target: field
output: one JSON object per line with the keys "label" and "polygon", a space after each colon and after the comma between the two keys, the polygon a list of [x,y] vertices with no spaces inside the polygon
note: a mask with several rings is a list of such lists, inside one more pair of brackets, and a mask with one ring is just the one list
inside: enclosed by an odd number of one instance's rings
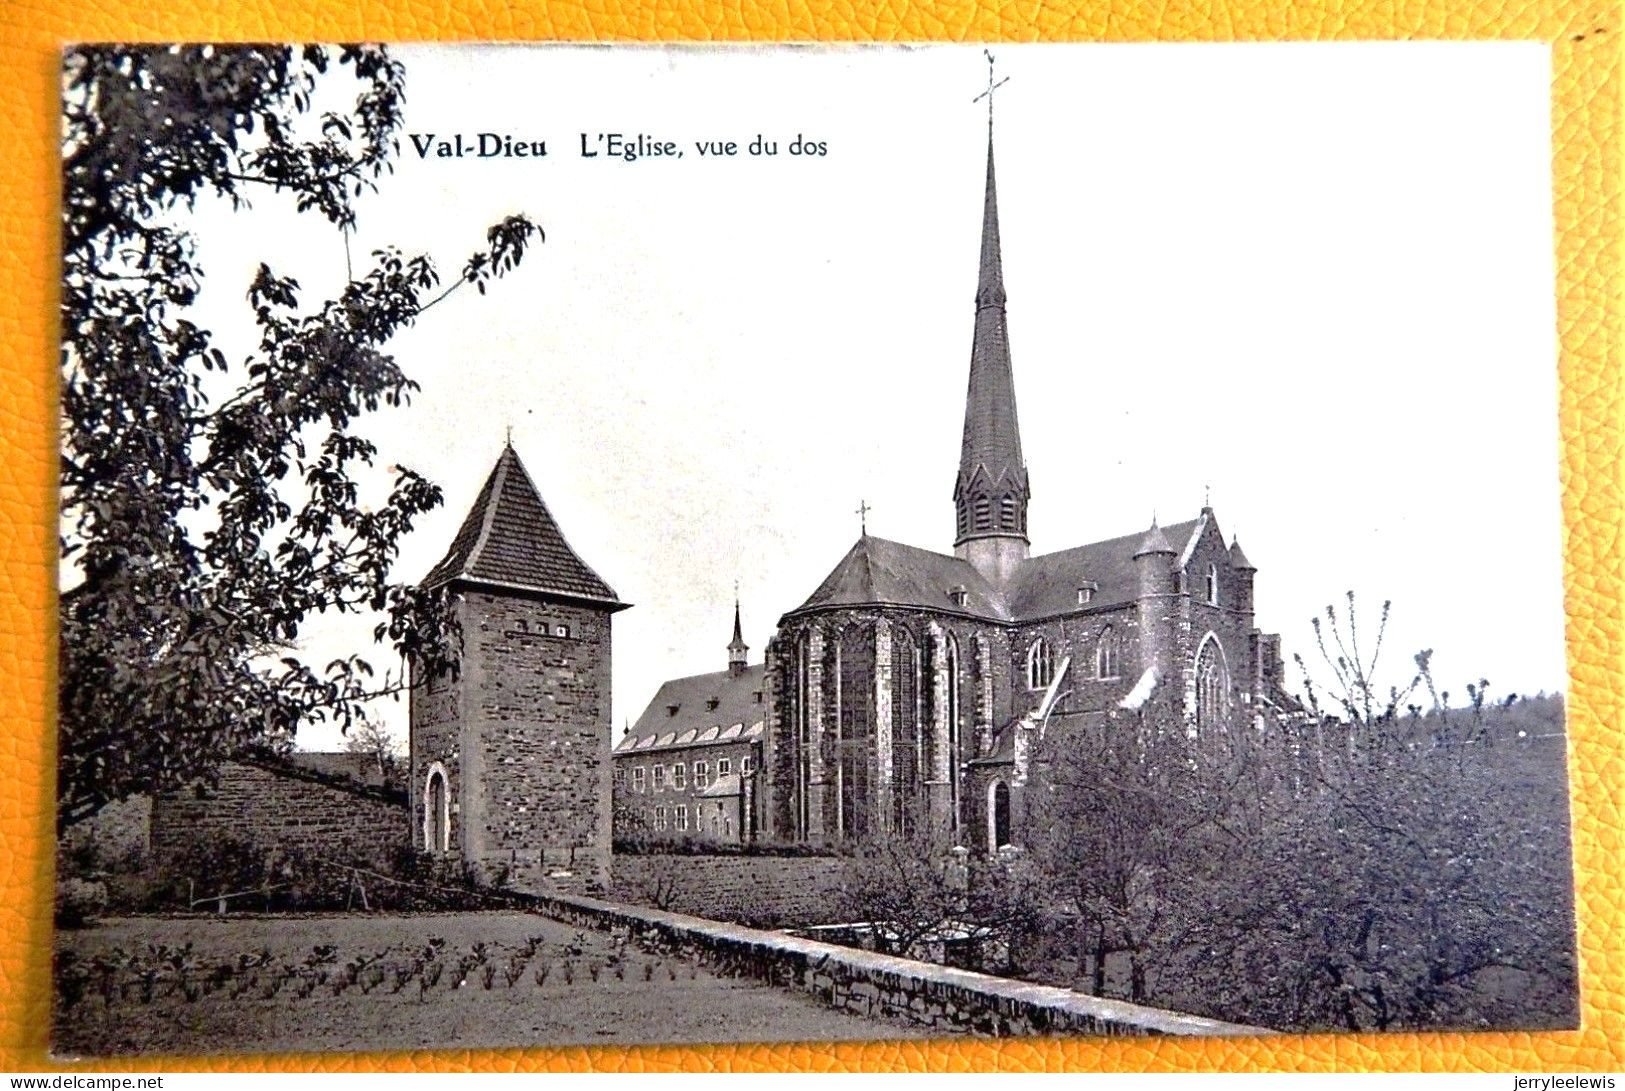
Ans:
{"label": "field", "polygon": [[804,994],[711,974],[691,962],[626,947],[604,932],[582,932],[539,915],[500,913],[284,918],[122,918],[81,930],[58,931],[53,1051],[60,1056],[501,1048],[534,1045],[824,1040],[923,1037],[923,1028],[826,1009]]}

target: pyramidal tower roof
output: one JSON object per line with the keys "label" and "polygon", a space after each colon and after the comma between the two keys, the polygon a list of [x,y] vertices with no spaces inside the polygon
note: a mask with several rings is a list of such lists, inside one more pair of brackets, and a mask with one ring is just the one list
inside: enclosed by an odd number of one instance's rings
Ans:
{"label": "pyramidal tower roof", "polygon": [[440,586],[457,580],[624,607],[613,591],[570,547],[511,444],[506,445],[443,559],[424,577],[424,586]]}

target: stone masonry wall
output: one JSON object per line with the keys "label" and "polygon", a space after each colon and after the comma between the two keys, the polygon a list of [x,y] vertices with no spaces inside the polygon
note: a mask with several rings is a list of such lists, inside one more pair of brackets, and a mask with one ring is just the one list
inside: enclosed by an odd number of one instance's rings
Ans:
{"label": "stone masonry wall", "polygon": [[158,797],[152,805],[152,849],[160,866],[192,845],[213,838],[232,838],[265,846],[336,856],[384,859],[409,841],[408,812],[405,804],[365,790],[346,789],[306,777],[249,764],[228,762],[221,767],[218,787],[201,792],[189,790]]}
{"label": "stone masonry wall", "polygon": [[464,603],[465,683],[469,688],[463,707],[472,727],[463,732],[461,808],[464,858],[492,876],[505,869],[511,883],[529,889],[544,887],[581,891],[603,891],[609,879],[611,793],[610,738],[610,616],[602,610],[510,594],[499,595],[470,590]]}
{"label": "stone masonry wall", "polygon": [[643,855],[615,854],[612,891],[616,900],[665,908],[715,919],[784,926],[801,926],[842,922],[841,860],[826,856],[708,855],[662,854]]}
{"label": "stone masonry wall", "polygon": [[1060,988],[1032,984],[683,915],[568,896],[538,897],[540,911],[569,924],[620,933],[646,949],[665,951],[696,960],[725,974],[744,976],[812,994],[826,1004],[868,1017],[886,1016],[948,1031],[1004,1036],[1078,1034],[1121,1036],[1171,1035],[1222,1036],[1259,1036],[1269,1031],[1094,997]]}

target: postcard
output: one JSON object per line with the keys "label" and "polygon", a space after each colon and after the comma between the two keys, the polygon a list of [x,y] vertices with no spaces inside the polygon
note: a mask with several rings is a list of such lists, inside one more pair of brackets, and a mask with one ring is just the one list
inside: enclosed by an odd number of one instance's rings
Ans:
{"label": "postcard", "polygon": [[1574,1028],[1579,1018],[1567,773],[1548,54],[1538,43],[817,47],[79,45],[64,50],[58,836],[52,1049],[62,1057],[1043,1035],[1193,1035]]}

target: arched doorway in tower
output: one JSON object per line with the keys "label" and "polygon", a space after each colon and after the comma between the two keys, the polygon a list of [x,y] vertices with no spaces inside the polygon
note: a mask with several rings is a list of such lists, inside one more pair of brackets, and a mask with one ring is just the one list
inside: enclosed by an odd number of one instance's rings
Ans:
{"label": "arched doorway in tower", "polygon": [[1001,848],[1011,843],[1011,811],[1009,787],[1001,780],[993,783],[989,788],[988,809],[989,852],[995,853]]}
{"label": "arched doorway in tower", "polygon": [[425,787],[423,807],[424,837],[425,851],[434,854],[443,854],[449,849],[449,806],[447,784],[444,768],[437,762],[429,770]]}

